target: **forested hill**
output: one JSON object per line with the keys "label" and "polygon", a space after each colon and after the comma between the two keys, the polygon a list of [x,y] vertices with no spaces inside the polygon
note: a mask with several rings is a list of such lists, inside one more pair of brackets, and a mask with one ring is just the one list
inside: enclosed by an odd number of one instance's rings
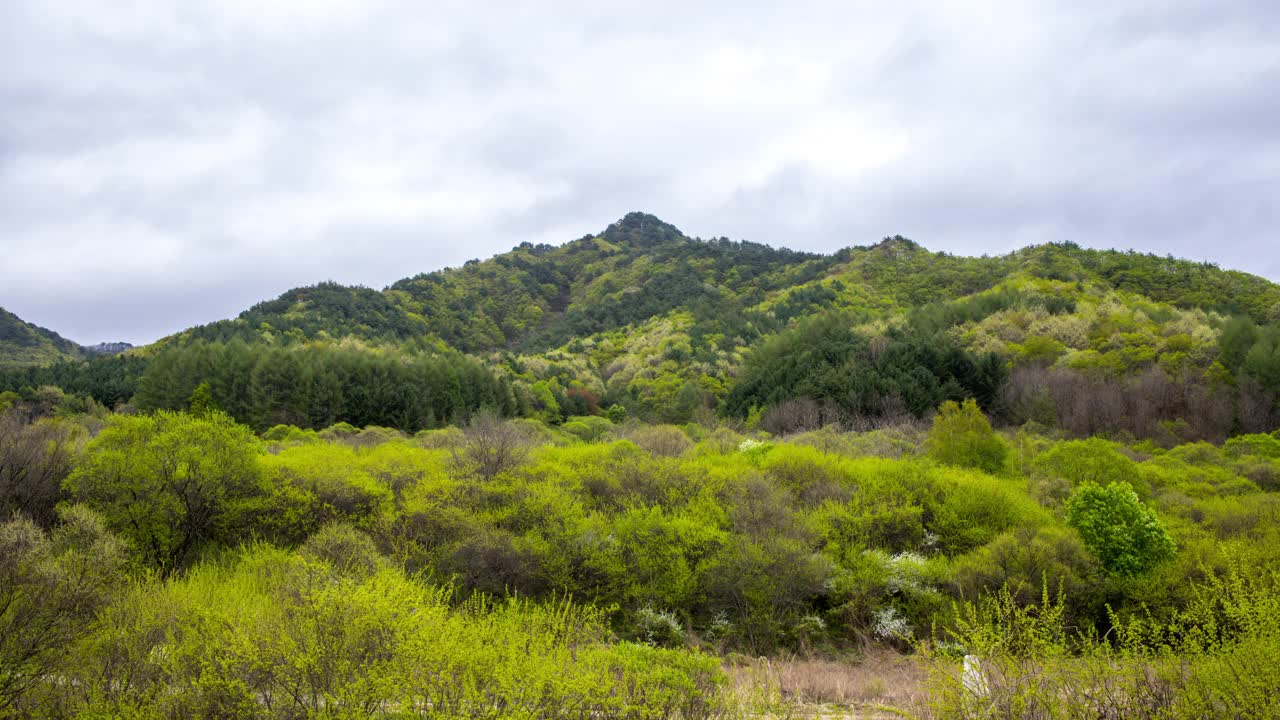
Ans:
{"label": "forested hill", "polygon": [[748,242],[693,239],[652,215],[633,212],[604,230],[558,246],[523,244],[497,256],[400,280],[381,291],[329,283],[297,288],[248,309],[237,318],[192,328],[166,341],[253,339],[279,335],[301,339],[358,337],[369,340],[404,340],[432,336],[465,353],[497,350],[542,351],[597,333],[639,324],[680,310],[715,325],[736,324],[768,332],[795,317],[831,307],[848,307],[873,314],[951,300],[986,290],[1017,275],[1089,284],[1180,307],[1247,315],[1262,324],[1280,316],[1280,287],[1259,277],[1206,264],[1130,252],[1088,250],[1069,243],[1035,246],[1005,256],[972,258],[931,252],[901,236],[823,256]]}
{"label": "forested hill", "polygon": [[261,429],[279,423],[321,428],[337,420],[415,430],[463,418],[481,404],[555,424],[618,406],[615,415],[682,424],[719,414],[783,433],[829,423],[866,426],[926,415],[945,400],[976,397],[991,417],[1006,424],[1042,423],[1079,435],[1126,432],[1136,435],[1220,438],[1244,428],[1266,428],[1280,417],[1280,287],[1266,279],[1206,264],[1131,252],[1086,249],[1070,243],[1035,246],[1002,256],[965,257],[933,252],[900,235],[826,256],[725,239],[697,240],[651,215],[631,213],[603,231],[558,246],[525,244],[494,257],[401,280],[382,290],[326,283],[292,290],[228,320],[196,327],[116,358],[98,358],[0,377],[0,391],[55,385],[111,406],[132,397],[140,408],[187,408],[202,385],[200,398]]}
{"label": "forested hill", "polygon": [[61,360],[77,358],[83,354],[80,346],[50,330],[25,322],[15,315],[0,307],[0,368],[27,367],[45,365]]}
{"label": "forested hill", "polygon": [[597,236],[587,236],[560,246],[523,244],[493,258],[403,279],[382,291],[327,283],[288,291],[277,299],[257,304],[234,319],[194,328],[174,337],[173,341],[254,339],[265,333],[303,338],[357,336],[365,339],[402,340],[431,335],[466,353],[513,348],[536,350],[558,346],[576,337],[635,324],[677,309],[695,310],[702,316],[723,315],[761,302],[769,295],[823,276],[836,262],[835,258],[722,239],[707,241],[690,239],[674,227],[650,215],[633,212]]}

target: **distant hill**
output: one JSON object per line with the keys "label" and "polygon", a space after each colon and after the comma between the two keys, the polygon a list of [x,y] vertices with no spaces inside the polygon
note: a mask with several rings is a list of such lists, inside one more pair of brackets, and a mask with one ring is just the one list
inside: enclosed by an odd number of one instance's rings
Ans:
{"label": "distant hill", "polygon": [[433,336],[464,352],[547,350],[593,334],[637,325],[679,310],[703,319],[740,315],[762,330],[823,307],[846,306],[874,313],[951,300],[986,290],[1015,275],[1088,283],[1183,308],[1197,308],[1226,314],[1243,313],[1264,324],[1280,315],[1280,286],[1255,276],[1206,264],[1130,252],[1090,250],[1069,243],[1035,246],[1004,256],[974,258],[931,252],[905,237],[892,237],[878,243],[823,255],[724,239],[693,239],[652,215],[633,212],[599,233],[556,246],[525,243],[494,257],[399,280],[383,290],[326,283],[295,289],[245,310],[237,318],[192,328],[164,341],[220,340],[284,336],[300,339],[358,337],[369,340],[401,340]]}
{"label": "distant hill", "polygon": [[94,355],[114,355],[124,352],[133,348],[132,344],[125,342],[105,342],[89,346],[82,346],[83,350]]}
{"label": "distant hill", "polygon": [[32,367],[50,364],[62,360],[76,359],[83,356],[83,350],[79,345],[62,337],[55,332],[24,321],[0,307],[0,368]]}
{"label": "distant hill", "polygon": [[[859,424],[930,412],[943,399],[975,396],[995,418],[1007,423],[1040,422],[1084,434],[1121,430],[1142,436],[1160,432],[1206,437],[1272,422],[1280,395],[1280,286],[1250,274],[1168,257],[1059,243],[1034,246],[1001,256],[968,257],[934,252],[901,235],[824,255],[747,242],[692,238],[652,215],[633,212],[601,231],[556,246],[525,243],[491,258],[399,280],[381,290],[327,283],[297,288],[243,311],[237,318],[197,326],[119,357],[96,359],[90,374],[112,384],[102,403],[135,386],[140,407],[183,407],[201,382],[208,382],[214,402],[254,425],[284,422],[314,426],[341,419],[414,429],[447,421],[484,404],[553,421],[618,404],[635,417],[678,424],[719,412],[784,431],[832,421]],[[63,383],[72,371],[64,367],[39,377]],[[11,388],[40,381],[34,374],[7,381]],[[425,382],[437,390],[415,397]]]}
{"label": "distant hill", "polygon": [[382,291],[327,283],[291,290],[274,300],[257,304],[233,320],[216,322],[180,333],[174,340],[252,340],[263,333],[303,338],[357,336],[365,339],[400,340],[431,335],[462,351],[475,352],[520,348],[530,350],[553,348],[576,337],[633,324],[682,308],[709,314],[758,303],[772,293],[819,277],[835,263],[835,258],[724,239],[706,241],[690,239],[674,227],[652,216],[633,212],[597,236],[587,236],[560,246],[523,244],[493,258],[399,280]]}

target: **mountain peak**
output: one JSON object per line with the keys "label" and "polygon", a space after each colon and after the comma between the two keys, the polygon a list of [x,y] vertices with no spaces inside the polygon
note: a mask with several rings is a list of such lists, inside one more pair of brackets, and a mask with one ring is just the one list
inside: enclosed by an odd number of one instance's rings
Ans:
{"label": "mountain peak", "polygon": [[626,244],[637,247],[651,247],[685,239],[684,234],[677,228],[653,215],[641,212],[631,212],[609,226],[601,235],[606,241],[616,244]]}

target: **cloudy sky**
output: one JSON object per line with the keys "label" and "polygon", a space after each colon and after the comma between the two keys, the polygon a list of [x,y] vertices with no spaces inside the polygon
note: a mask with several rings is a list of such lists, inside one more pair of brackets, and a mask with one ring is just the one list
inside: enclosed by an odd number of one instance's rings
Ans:
{"label": "cloudy sky", "polygon": [[600,230],[630,210],[650,211],[695,236],[721,236],[825,252],[902,233],[935,250],[982,255],[1058,239],[1202,259],[1280,279],[1280,2],[1201,0],[1018,2],[649,2],[632,6],[598,2],[501,3],[328,0],[0,1],[0,306],[76,340],[145,342],[190,325],[228,316],[290,287],[328,279],[380,288],[404,276],[495,254],[525,240],[556,243]]}

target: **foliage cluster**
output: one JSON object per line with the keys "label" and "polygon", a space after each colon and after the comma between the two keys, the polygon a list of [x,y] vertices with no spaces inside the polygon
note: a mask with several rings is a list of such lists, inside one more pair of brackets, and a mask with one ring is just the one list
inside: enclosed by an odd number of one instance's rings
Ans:
{"label": "foliage cluster", "polygon": [[[687,649],[765,653],[789,648],[838,653],[872,641],[906,649],[939,633],[973,634],[973,611],[952,611],[992,588],[1007,587],[1001,613],[1038,613],[1084,637],[1127,638],[1132,655],[1102,655],[1061,635],[1035,636],[1035,663],[1074,668],[1092,656],[1162,668],[1193,642],[1208,648],[1194,661],[1226,673],[1237,654],[1269,652],[1270,644],[1249,644],[1256,620],[1212,601],[1205,584],[1237,567],[1280,568],[1280,436],[1242,434],[1222,444],[1060,440],[1028,430],[999,433],[973,400],[943,405],[932,426],[844,433],[829,427],[787,440],[747,438],[725,427],[613,424],[602,417],[573,418],[559,426],[480,413],[463,427],[417,432],[339,424],[318,430],[278,424],[259,436],[216,409],[134,415],[38,417],[21,404],[0,415],[0,500],[23,515],[4,526],[6,588],[16,594],[0,611],[0,623],[46,627],[58,646],[0,643],[8,667],[43,667],[6,676],[16,714],[275,716],[377,714],[450,708],[455,716],[542,716],[569,703],[596,717],[713,713],[720,681],[715,659]],[[1048,606],[1037,587],[1061,591]],[[1217,624],[1191,622],[1212,610]],[[1251,589],[1258,608],[1268,595]]]}

